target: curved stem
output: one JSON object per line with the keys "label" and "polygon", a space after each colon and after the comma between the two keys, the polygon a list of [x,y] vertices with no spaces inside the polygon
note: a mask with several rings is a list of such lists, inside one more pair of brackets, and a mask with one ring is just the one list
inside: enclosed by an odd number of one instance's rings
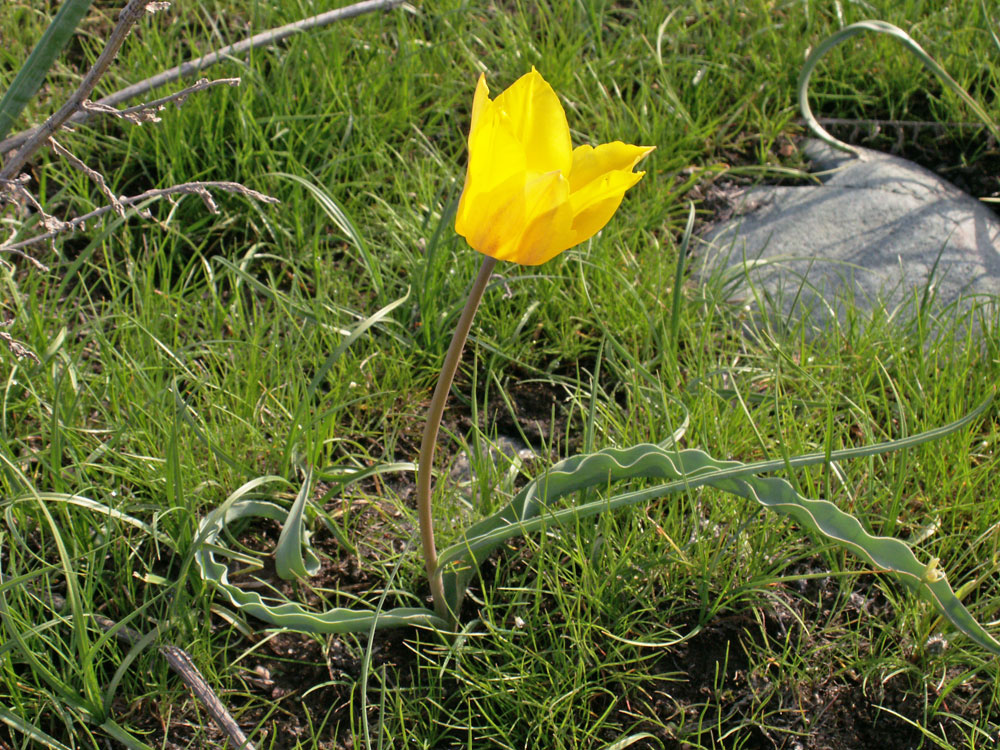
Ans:
{"label": "curved stem", "polygon": [[438,559],[435,544],[432,509],[432,478],[434,453],[445,404],[475,315],[496,262],[495,258],[486,255],[474,282],[452,338],[428,408],[419,457],[417,481],[417,508],[423,556],[432,594],[435,612],[441,617],[449,621],[454,621],[456,614],[451,613],[445,599],[441,574],[437,571]]}

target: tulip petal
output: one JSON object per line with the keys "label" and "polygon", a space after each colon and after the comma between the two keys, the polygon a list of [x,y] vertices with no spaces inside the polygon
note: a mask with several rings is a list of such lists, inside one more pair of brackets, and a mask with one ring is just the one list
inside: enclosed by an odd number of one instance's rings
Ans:
{"label": "tulip petal", "polygon": [[534,68],[491,102],[484,74],[479,77],[474,98],[469,136],[469,163],[455,221],[456,229],[476,251],[496,258],[536,266],[592,236],[604,226],[620,205],[625,192],[645,174],[631,171],[653,148],[614,142],[594,148],[587,146],[572,150],[567,120],[557,95]]}
{"label": "tulip petal", "polygon": [[576,243],[582,242],[591,237],[604,227],[621,203],[625,192],[641,179],[645,172],[632,173],[632,168],[655,148],[651,147],[634,146],[620,142],[613,142],[593,148],[584,144],[573,151],[574,162],[570,177],[571,194],[570,203],[573,215],[572,234]]}
{"label": "tulip petal", "polygon": [[588,145],[582,145],[573,150],[573,162],[570,174],[570,192],[576,193],[601,176],[610,172],[620,170],[631,171],[637,163],[655,149],[655,147],[634,146],[618,141],[600,145],[596,149]]}
{"label": "tulip petal", "polygon": [[538,177],[525,186],[525,229],[511,246],[495,257],[525,265],[540,265],[575,244],[572,240],[572,212],[568,203],[569,183],[560,171],[555,170]]}
{"label": "tulip petal", "polygon": [[503,234],[503,222],[523,222],[524,201],[523,197],[524,185],[527,179],[524,148],[514,136],[506,117],[488,98],[485,78],[481,75],[473,107],[474,124],[469,133],[469,160],[464,187],[456,216],[456,231],[467,239],[473,248],[489,254],[484,248],[498,246],[501,240],[490,240],[487,235],[498,230]]}
{"label": "tulip petal", "polygon": [[[525,205],[524,188],[527,177],[522,173],[517,173],[488,192],[474,192],[469,190],[468,185],[461,198],[456,216],[456,232],[466,238],[470,247],[484,254],[499,258],[501,253],[510,252],[509,248],[518,237],[517,228],[525,225]],[[512,238],[512,227],[515,233]]]}
{"label": "tulip petal", "polygon": [[467,174],[467,180],[475,184],[475,190],[482,192],[488,191],[505,182],[514,174],[527,172],[525,149],[515,135],[509,121],[495,103],[485,99],[478,113],[476,128],[470,131],[469,142],[469,162]]}
{"label": "tulip petal", "polygon": [[478,119],[484,107],[490,103],[489,96],[489,90],[486,81],[485,73],[481,73],[477,83],[472,109],[471,115],[470,136],[476,129]]}
{"label": "tulip petal", "polygon": [[645,172],[616,171],[606,175],[591,183],[585,191],[570,195],[570,205],[573,216],[572,229],[574,244],[580,243],[591,237],[603,228],[617,210],[627,190],[633,186],[641,179]]}
{"label": "tulip petal", "polygon": [[532,69],[497,97],[494,103],[509,119],[515,138],[524,145],[528,170],[539,174],[557,170],[568,176],[573,164],[572,146],[568,124],[563,107],[553,89],[536,70]]}

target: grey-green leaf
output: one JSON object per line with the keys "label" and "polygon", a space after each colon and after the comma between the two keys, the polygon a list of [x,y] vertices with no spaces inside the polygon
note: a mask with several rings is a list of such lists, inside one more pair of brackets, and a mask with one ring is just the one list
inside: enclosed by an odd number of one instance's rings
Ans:
{"label": "grey-green leaf", "polygon": [[[934,561],[922,564],[907,545],[900,540],[870,535],[857,519],[824,500],[809,499],[799,495],[785,479],[763,478],[754,475],[784,467],[768,462],[745,464],[735,461],[720,461],[699,450],[669,450],[647,443],[627,449],[610,449],[566,459],[526,486],[504,509],[470,527],[460,542],[443,551],[439,558],[448,606],[458,612],[466,589],[480,563],[506,539],[536,531],[551,525],[592,517],[605,512],[706,485],[754,500],[764,506],[791,517],[812,532],[842,545],[878,568],[892,572],[935,605],[940,613],[962,632],[993,653],[1000,654],[1000,645],[972,616],[957,597]],[[561,498],[588,488],[606,488],[615,482],[633,478],[667,479],[665,484],[560,509],[554,505]],[[989,405],[991,398],[962,420],[924,434],[863,449],[867,455],[894,450],[938,437],[966,424]],[[853,450],[799,457],[786,463],[789,468],[858,454]]]}
{"label": "grey-green leaf", "polygon": [[304,519],[306,504],[312,484],[312,468],[307,471],[299,492],[283,524],[275,552],[275,563],[277,575],[287,580],[310,577],[316,575],[320,568],[320,561],[309,544],[309,532],[305,529]]}
{"label": "grey-green leaf", "polygon": [[267,601],[255,591],[241,589],[229,582],[227,566],[216,559],[214,552],[219,534],[227,523],[246,517],[264,517],[283,521],[289,512],[276,504],[260,500],[240,500],[228,505],[224,504],[205,517],[200,524],[199,543],[194,559],[203,577],[212,582],[229,601],[245,613],[276,626],[309,633],[349,633],[366,632],[373,626],[377,628],[409,626],[424,626],[442,629],[447,624],[428,609],[402,607],[380,612],[339,607],[319,612],[314,611],[296,602],[288,601],[276,604]]}

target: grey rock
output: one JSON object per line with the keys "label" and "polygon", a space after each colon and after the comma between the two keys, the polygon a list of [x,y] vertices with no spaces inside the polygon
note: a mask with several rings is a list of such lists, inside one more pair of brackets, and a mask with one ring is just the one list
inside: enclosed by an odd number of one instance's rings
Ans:
{"label": "grey rock", "polygon": [[911,319],[921,305],[933,314],[960,314],[975,306],[981,315],[994,316],[1000,288],[1000,220],[989,208],[931,172],[905,159],[863,149],[861,159],[835,150],[819,141],[809,140],[804,149],[821,183],[815,185],[755,187],[735,197],[733,216],[710,229],[703,237],[696,268],[703,280],[713,279],[731,298],[762,302],[772,310],[797,318],[804,315],[813,327],[824,327],[851,308],[888,315],[899,320]]}
{"label": "grey rock", "polygon": [[[480,451],[493,467],[505,473],[505,480],[512,484],[518,467],[524,463],[531,461],[539,457],[534,450],[515,437],[499,436],[493,444],[481,438]],[[463,451],[455,460],[449,473],[450,480],[457,485],[467,501],[472,502],[475,498],[477,489],[476,484],[477,477],[469,451]]]}

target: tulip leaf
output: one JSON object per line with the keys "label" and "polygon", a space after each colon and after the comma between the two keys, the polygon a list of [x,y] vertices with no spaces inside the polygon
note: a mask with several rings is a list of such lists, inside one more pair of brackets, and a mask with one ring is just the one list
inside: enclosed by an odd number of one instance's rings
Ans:
{"label": "tulip leaf", "polygon": [[[227,524],[243,518],[267,518],[284,522],[279,548],[296,544],[307,545],[308,541],[302,522],[312,476],[308,474],[294,502],[291,511],[273,502],[252,497],[264,485],[276,482],[288,483],[283,478],[275,476],[260,477],[241,486],[218,507],[202,519],[194,546],[194,561],[203,578],[211,583],[236,607],[248,614],[272,625],[302,632],[330,634],[366,632],[372,627],[426,626],[441,629],[447,624],[431,610],[418,607],[401,607],[384,611],[338,607],[318,612],[294,601],[272,602],[255,591],[245,590],[229,581],[229,569],[215,555],[230,555],[218,538]],[[300,552],[298,560],[286,550],[282,552],[286,572],[296,575],[300,564],[303,571],[318,570],[318,559],[312,549],[306,549],[304,561]],[[371,472],[358,472],[358,477]]]}
{"label": "tulip leaf", "polygon": [[[846,26],[827,38],[808,55],[799,76],[797,90],[800,110],[807,125],[817,138],[836,149],[857,155],[861,153],[854,147],[835,138],[826,131],[814,116],[808,101],[808,88],[811,74],[822,57],[834,47],[856,35],[866,32],[885,34],[898,41],[915,56],[966,104],[981,120],[996,138],[1000,138],[1000,128],[983,106],[954,80],[916,41],[900,28],[887,22],[876,20],[866,20]],[[995,42],[997,37],[991,29]]]}
{"label": "tulip leaf", "polygon": [[[509,538],[534,532],[555,524],[570,523],[609,511],[707,485],[744,497],[790,517],[815,534],[840,544],[879,569],[891,572],[935,605],[942,616],[984,648],[1000,655],[1000,644],[979,624],[958,599],[935,561],[920,563],[908,545],[896,539],[871,535],[858,520],[827,501],[804,498],[784,479],[755,476],[763,472],[891,451],[930,440],[965,426],[989,406],[992,397],[964,418],[941,428],[900,440],[862,448],[796,457],[786,462],[769,461],[747,464],[736,461],[720,461],[699,450],[672,450],[646,443],[627,449],[609,449],[565,459],[522,489],[506,507],[469,528],[460,541],[442,552],[439,559],[448,605],[453,612],[458,612],[468,583],[487,556]],[[585,489],[607,487],[614,482],[639,478],[667,480],[665,484],[557,509],[555,501]]]}
{"label": "tulip leaf", "polygon": [[0,140],[4,139],[28,102],[34,97],[52,65],[71,37],[80,21],[89,9],[93,0],[65,0],[54,18],[20,69],[0,102]]}
{"label": "tulip leaf", "polygon": [[[934,560],[923,564],[904,541],[870,534],[857,519],[827,501],[802,497],[785,479],[757,476],[762,473],[890,452],[939,438],[971,423],[992,404],[992,395],[967,416],[950,424],[903,439],[860,448],[798,456],[784,461],[741,462],[717,460],[699,449],[678,450],[667,445],[642,444],[626,449],[608,449],[563,460],[521,490],[505,508],[470,527],[459,542],[444,550],[438,559],[449,607],[457,612],[478,565],[507,539],[560,524],[596,516],[607,511],[706,486],[757,501],[761,505],[788,516],[813,533],[840,544],[880,570],[891,572],[927,599],[957,628],[992,653],[1000,654],[1000,644],[975,619],[959,600]],[[203,577],[213,583],[237,608],[275,626],[315,633],[363,632],[374,628],[417,626],[445,629],[450,624],[424,607],[401,607],[390,610],[337,608],[318,613],[292,601],[270,602],[255,591],[246,591],[229,582],[227,566],[216,559],[215,554],[232,555],[217,541],[225,525],[240,518],[261,517],[284,521],[281,545],[309,546],[303,522],[312,477],[307,474],[290,511],[270,501],[250,497],[266,484],[284,480],[277,476],[261,477],[245,484],[202,520],[193,557]],[[660,485],[565,507],[556,507],[557,500],[585,489],[602,489],[618,481],[640,478],[666,480]],[[283,567],[297,576],[314,569],[315,554],[306,548],[305,555],[288,553]]]}
{"label": "tulip leaf", "polygon": [[309,544],[309,532],[305,529],[304,518],[306,504],[312,484],[312,470],[308,469],[300,490],[284,522],[275,551],[275,563],[277,575],[286,580],[315,576],[319,571],[321,563]]}

